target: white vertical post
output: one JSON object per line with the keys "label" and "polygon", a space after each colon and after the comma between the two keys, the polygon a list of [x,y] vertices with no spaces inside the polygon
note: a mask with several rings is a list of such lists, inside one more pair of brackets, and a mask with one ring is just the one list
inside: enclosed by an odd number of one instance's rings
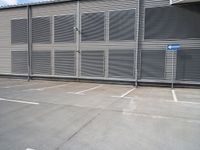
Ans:
{"label": "white vertical post", "polygon": [[76,25],[75,29],[76,33],[76,46],[77,44],[76,53],[76,77],[79,78],[80,76],[80,2],[81,1],[77,0],[77,5],[76,20]]}
{"label": "white vertical post", "polygon": [[[108,45],[109,41],[109,15],[110,15],[108,11],[105,16],[106,17],[105,22],[105,39],[106,45]],[[104,60],[105,64],[104,67],[105,65],[104,71],[105,69],[105,78],[108,78],[109,74],[109,48],[107,47],[105,53],[105,59]]]}
{"label": "white vertical post", "polygon": [[51,41],[53,49],[51,51],[51,58],[52,62],[51,60],[52,73],[51,71],[52,75],[55,75],[55,52],[54,39],[54,34],[55,36],[54,29],[54,16],[52,16],[51,21],[52,27],[51,25],[52,29],[51,28],[52,32],[51,30],[52,34],[52,38],[51,36],[52,43]]}
{"label": "white vertical post", "polygon": [[27,64],[28,66],[28,81],[30,81],[32,72],[32,59],[31,61],[32,57],[31,55],[32,51],[32,10],[30,5],[27,5],[27,35],[28,51],[27,56],[28,60],[27,58],[28,62]]}
{"label": "white vertical post", "polygon": [[135,70],[135,85],[137,88],[138,84],[138,58],[139,44],[139,36],[140,32],[139,34],[140,28],[140,5],[141,1],[139,0],[138,0],[137,11],[137,27],[136,31],[137,31],[136,39],[136,43],[135,58],[135,66],[134,64]]}
{"label": "white vertical post", "polygon": [[172,77],[171,81],[172,79],[171,83],[171,87],[173,90],[174,86],[174,51],[172,51]]}

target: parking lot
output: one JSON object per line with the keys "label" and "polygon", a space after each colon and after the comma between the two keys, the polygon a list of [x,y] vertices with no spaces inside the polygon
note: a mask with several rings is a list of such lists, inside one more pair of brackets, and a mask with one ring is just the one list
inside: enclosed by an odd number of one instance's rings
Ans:
{"label": "parking lot", "polygon": [[29,82],[22,79],[12,79],[0,78],[0,149],[3,150],[134,150],[200,150],[200,89],[184,88],[176,88],[173,90],[167,87],[150,87],[144,86],[136,88],[131,85],[103,84],[97,83],[72,82],[50,81],[33,80]]}

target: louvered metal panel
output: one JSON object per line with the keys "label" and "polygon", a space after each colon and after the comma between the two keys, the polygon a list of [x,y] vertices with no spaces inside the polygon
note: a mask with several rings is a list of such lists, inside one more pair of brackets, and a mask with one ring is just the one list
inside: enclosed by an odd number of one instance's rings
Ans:
{"label": "louvered metal panel", "polygon": [[27,43],[27,19],[17,19],[15,20],[11,20],[11,43],[14,44],[20,44]]}
{"label": "louvered metal panel", "polygon": [[170,6],[169,0],[144,0],[144,7],[146,8],[157,7]]}
{"label": "louvered metal panel", "polygon": [[58,75],[75,76],[76,74],[76,58],[75,51],[56,51],[54,56],[55,58],[55,74]]}
{"label": "louvered metal panel", "polygon": [[105,29],[105,13],[103,12],[99,12],[97,13],[83,13],[81,16],[81,37],[82,41],[104,41],[105,39],[104,35]]}
{"label": "louvered metal panel", "polygon": [[165,51],[163,50],[142,50],[141,52],[142,56],[141,61],[141,77],[145,79],[160,79],[164,79],[165,63]]}
{"label": "louvered metal panel", "polygon": [[165,7],[149,8],[145,9],[145,39],[175,39],[194,38],[200,38],[200,27],[199,29],[200,23],[200,4],[189,4],[187,5],[173,6]]}
{"label": "louvered metal panel", "polygon": [[109,77],[124,78],[129,78],[133,79],[134,75],[134,50],[109,50]]}
{"label": "louvered metal panel", "polygon": [[129,10],[113,11],[109,12],[109,40],[113,41],[128,40],[134,40],[135,20],[135,10],[131,9],[133,10]]}
{"label": "louvered metal panel", "polygon": [[104,63],[105,65],[104,58],[104,51],[100,50],[95,50],[91,51],[83,50],[85,51],[81,51],[81,76],[85,76],[98,77],[104,77],[105,72],[104,69]]}
{"label": "louvered metal panel", "polygon": [[[156,50],[161,50],[166,51],[166,44],[180,43],[183,48],[200,49],[200,43],[199,39],[187,37],[180,38],[178,36],[172,39],[166,38],[144,38],[145,30],[145,22],[147,21],[148,25],[152,24],[149,29],[150,33],[149,35],[154,36],[154,29],[157,28],[155,33],[164,35],[165,33],[171,35],[172,29],[177,35],[176,31],[179,33],[188,23],[191,19],[195,24],[191,28],[195,28],[198,24],[199,19],[192,20],[196,15],[197,11],[195,10],[184,10],[184,13],[191,13],[192,18],[187,17],[190,15],[186,15],[186,22],[182,22],[180,29],[174,30],[177,28],[171,28],[171,24],[178,25],[176,19],[175,21],[171,19],[169,14],[159,15],[159,13],[150,14],[150,24],[145,16],[145,11],[149,8],[161,7],[165,11],[166,6],[169,6],[169,0],[148,0],[140,1],[141,3],[140,15],[138,15],[138,0],[84,0],[80,2],[80,13],[82,17],[80,17],[77,8],[77,16],[75,17],[78,24],[81,24],[80,30],[84,23],[83,16],[85,14],[96,14],[104,12],[104,21],[102,30],[98,33],[102,33],[104,38],[100,40],[95,31],[99,24],[99,19],[90,17],[85,19],[89,22],[95,21],[96,25],[89,23],[85,25],[88,30],[89,36],[86,34],[89,38],[84,41],[84,35],[80,35],[83,41],[79,46],[79,43],[60,43],[58,42],[51,44],[51,42],[41,42],[43,39],[38,42],[33,42],[42,44],[33,44],[33,51],[44,51],[49,50],[52,54],[52,64],[48,65],[54,69],[55,64],[55,73],[60,71],[56,71],[56,57],[54,51],[67,50],[73,50],[80,47],[81,50],[93,51],[96,50],[105,50],[105,76],[93,75],[87,75],[83,76],[81,72],[80,73],[83,77],[88,76],[87,78],[97,77],[99,79],[104,79],[108,77],[111,80],[129,80],[129,78],[124,77],[124,74],[122,75],[111,76],[111,70],[109,64],[109,56],[109,50],[129,50],[137,48],[137,41],[128,41],[122,36],[116,37],[120,40],[112,40],[110,35],[112,31],[111,25],[112,19],[109,19],[110,13],[120,13],[122,11],[135,9],[135,17],[140,16],[139,49],[147,51]],[[12,44],[11,34],[10,33],[11,21],[14,18],[26,18],[25,10],[17,9],[11,11],[7,10],[1,13],[0,17],[2,21],[0,25],[0,50],[1,54],[0,57],[2,61],[0,69],[0,73],[10,73],[11,69],[11,56],[10,49],[17,51],[22,51],[28,47],[24,44]],[[163,82],[157,76],[158,72],[163,72],[161,78],[171,82],[171,73],[172,68],[171,52],[166,53],[164,71],[154,71],[157,73],[152,75],[152,63],[154,59],[144,63],[144,61],[148,61],[144,55],[144,53],[139,51],[138,60],[139,70],[138,68],[139,76],[145,81],[154,81]],[[76,14],[76,10],[77,2],[72,2],[70,3],[64,3],[60,4],[35,7],[32,8],[33,20],[35,19],[34,17],[49,15],[51,19],[52,16],[64,14]],[[191,79],[184,77],[187,75],[178,75],[177,80],[181,82],[184,80],[192,81],[196,81],[199,79]],[[77,68],[77,73],[83,70],[79,67],[85,66],[85,65],[80,58],[81,62],[77,58]],[[161,24],[165,24],[166,18],[169,23],[164,29],[159,28],[156,23]],[[60,32],[58,38],[61,42],[65,37],[64,31]],[[150,71],[144,76],[144,66],[149,66]],[[176,11],[169,12],[177,16],[180,12],[177,8]],[[50,20],[50,27],[56,26],[55,20],[52,20],[52,25]],[[128,22],[126,21],[118,27],[123,27]],[[153,63],[153,66],[160,66],[159,63]],[[118,35],[124,33],[116,32],[112,33]],[[199,28],[194,31],[199,35]],[[188,34],[183,30],[184,35],[188,36],[191,32]],[[54,36],[54,32],[50,33],[55,39],[56,35]],[[119,21],[125,19],[124,17],[120,17]],[[94,66],[90,68],[97,68],[91,63],[87,63]],[[38,32],[39,39],[44,36],[39,36],[40,32]],[[138,30],[135,29],[135,37]],[[188,33],[190,29],[188,26],[187,29]],[[152,23],[152,19],[157,21]],[[57,28],[61,31],[64,27],[62,28]],[[123,76],[118,78],[116,79],[116,76]],[[166,29],[169,26],[171,30]],[[81,33],[84,33],[83,27]],[[177,5],[175,7],[183,7]],[[179,17],[179,21],[183,21]],[[93,29],[91,33],[89,29]],[[116,24],[118,24],[117,19],[116,20]],[[112,63],[117,66],[118,64]],[[77,39],[79,36],[77,33]],[[163,57],[161,53],[160,57]],[[90,60],[89,58],[84,60]],[[160,70],[154,68],[154,70]],[[184,6],[189,6],[188,4]],[[116,68],[116,70],[121,68]],[[117,73],[119,72],[115,72],[113,74]],[[117,63],[118,59],[116,59]]]}
{"label": "louvered metal panel", "polygon": [[49,51],[33,51],[32,54],[32,64],[33,74],[49,75],[51,75],[51,52]]}
{"label": "louvered metal panel", "polygon": [[54,19],[54,42],[75,42],[75,32],[74,28],[75,26],[75,15],[63,15],[61,16],[55,16]]}
{"label": "louvered metal panel", "polygon": [[[171,79],[172,81],[172,77],[175,81],[176,77],[176,66],[177,68],[176,63],[176,59],[177,61],[176,57],[177,55],[176,51],[166,51],[166,55],[165,53],[166,58],[164,59],[166,59],[165,66],[165,79],[170,81]],[[173,68],[173,73],[172,71]]]}
{"label": "louvered metal panel", "polygon": [[199,81],[200,81],[200,49],[188,49],[182,50],[184,49],[177,51],[177,72],[176,79],[179,80]]}
{"label": "louvered metal panel", "polygon": [[[26,8],[22,8],[18,9],[4,9],[0,10],[0,74],[4,74],[9,75],[7,74],[12,74],[12,65],[11,50],[16,51],[26,51],[27,47],[27,46],[24,41],[25,41],[24,38],[19,37],[19,39],[15,38],[16,41],[12,41],[12,37],[15,37],[13,36],[12,35],[12,20],[21,20],[23,17],[24,19],[27,17]],[[25,30],[20,27],[24,25],[20,23],[19,23],[17,28],[14,29],[15,34],[15,36],[17,31],[19,33],[18,31],[19,29],[25,31]],[[18,40],[20,39],[24,39],[19,41]],[[22,35],[20,32],[20,37]],[[23,35],[26,35],[23,33],[22,31]],[[22,25],[19,25],[20,24]],[[15,42],[17,43],[14,43]]]}
{"label": "louvered metal panel", "polygon": [[27,52],[28,51],[11,51],[11,61],[12,69],[12,73],[17,74],[27,74],[28,72],[28,63],[27,59],[28,61],[27,55],[28,57]]}
{"label": "louvered metal panel", "polygon": [[83,11],[88,12],[88,11],[93,12],[91,11],[95,12],[100,11],[115,10],[118,10],[123,9],[121,10],[136,8],[137,6],[137,2],[139,1],[135,0],[94,0],[96,1],[92,0],[82,0],[81,2],[80,0],[81,7],[80,7],[82,12]]}
{"label": "louvered metal panel", "polygon": [[32,39],[33,43],[51,43],[51,30],[50,17],[36,17],[38,18],[33,18],[32,21]]}
{"label": "louvered metal panel", "polygon": [[170,4],[173,5],[171,4],[176,4],[189,3],[200,2],[199,0],[170,0]]}

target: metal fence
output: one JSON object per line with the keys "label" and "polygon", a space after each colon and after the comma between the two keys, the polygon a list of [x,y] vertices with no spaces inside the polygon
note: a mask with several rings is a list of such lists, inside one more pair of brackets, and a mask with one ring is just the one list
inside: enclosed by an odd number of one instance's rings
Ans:
{"label": "metal fence", "polygon": [[[2,9],[0,17],[2,21],[5,20],[5,25],[0,26],[0,32],[6,29],[3,33],[11,35],[6,37],[11,42],[6,45],[8,51],[1,52],[0,61],[10,61],[10,64],[0,65],[0,74],[24,75],[30,77],[38,76],[51,77],[79,78],[84,79],[118,80],[122,81],[141,82],[148,82],[171,83],[172,81],[176,83],[189,83],[200,84],[200,27],[200,3],[170,6],[168,0],[158,0],[154,1],[150,0],[97,0],[93,1],[89,0],[83,0],[81,1],[74,1],[32,6],[30,5],[26,8],[15,8],[7,10]],[[167,51],[167,44],[179,43],[182,47],[177,51]],[[4,11],[9,11],[7,18]],[[0,35],[0,43],[4,36]],[[9,57],[5,56],[12,55]]]}

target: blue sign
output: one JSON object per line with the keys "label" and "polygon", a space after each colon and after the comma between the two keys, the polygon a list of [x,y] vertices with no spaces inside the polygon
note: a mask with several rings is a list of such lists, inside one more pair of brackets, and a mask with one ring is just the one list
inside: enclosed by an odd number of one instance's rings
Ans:
{"label": "blue sign", "polygon": [[180,44],[171,44],[167,45],[167,50],[170,50],[175,51],[179,49],[181,47]]}

